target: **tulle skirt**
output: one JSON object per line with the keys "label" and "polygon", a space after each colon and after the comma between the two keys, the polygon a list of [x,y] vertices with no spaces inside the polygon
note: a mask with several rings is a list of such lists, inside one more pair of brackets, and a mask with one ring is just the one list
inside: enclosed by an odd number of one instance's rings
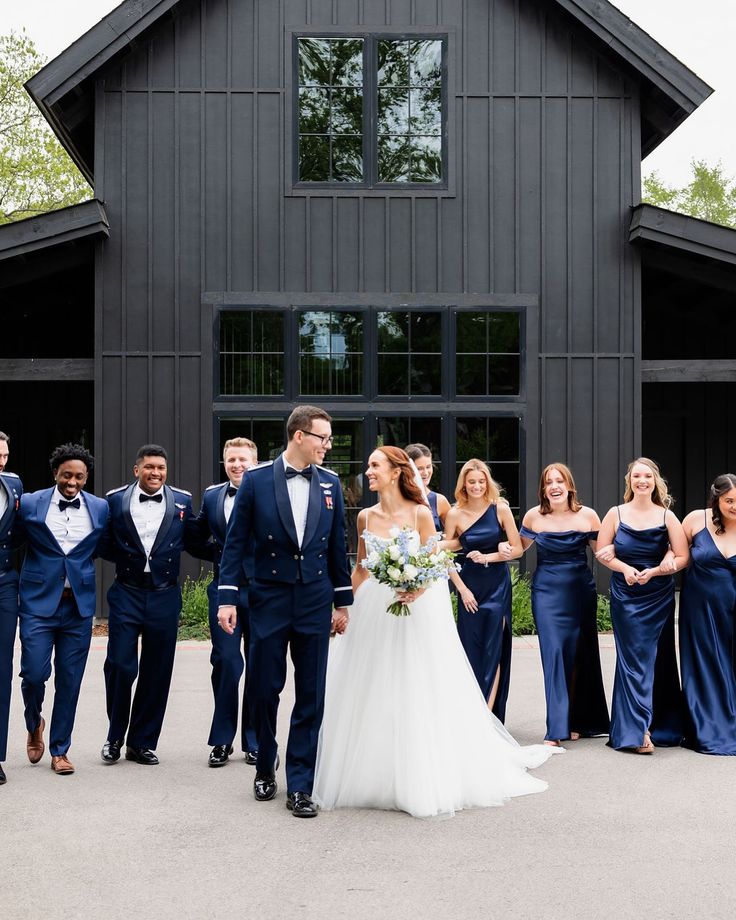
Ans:
{"label": "tulle skirt", "polygon": [[412,615],[398,618],[385,612],[394,593],[371,578],[358,587],[347,632],[332,641],[328,666],[325,712],[320,737],[313,798],[324,808],[355,807],[401,810],[418,817],[448,815],[468,807],[501,805],[513,797],[544,791],[548,784],[525,771],[546,761],[557,749],[542,745],[520,746],[487,707],[457,635],[446,583],[435,584],[411,605]]}

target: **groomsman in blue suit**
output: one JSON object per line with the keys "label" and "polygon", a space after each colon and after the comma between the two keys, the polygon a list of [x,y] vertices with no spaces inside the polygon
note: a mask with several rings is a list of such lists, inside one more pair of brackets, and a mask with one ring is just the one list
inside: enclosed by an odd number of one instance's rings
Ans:
{"label": "groomsman in blue suit", "polygon": [[19,582],[22,693],[24,699],[28,757],[31,763],[39,763],[45,750],[42,710],[46,683],[51,673],[51,656],[54,651],[55,691],[49,739],[52,769],[59,775],[72,774],[75,769],[68,757],[78,698],[89,650],[96,603],[96,585],[94,559],[107,527],[108,503],[82,490],[94,465],[93,456],[79,444],[64,444],[53,451],[50,461],[55,487],[23,495],[20,500],[18,520],[19,538],[25,543],[26,551]]}
{"label": "groomsman in blue suit", "polygon": [[[249,643],[248,582],[253,576],[253,554],[249,552],[244,559],[239,582],[239,594],[237,606],[237,621],[234,632],[230,634],[219,628],[217,616],[219,566],[227,528],[238,489],[246,472],[257,465],[257,447],[252,440],[240,437],[226,441],[223,450],[223,459],[227,482],[210,486],[204,493],[201,509],[195,521],[197,536],[205,548],[200,554],[202,558],[209,558],[214,564],[214,577],[208,588],[209,624],[212,643],[211,663],[212,667],[211,679],[214,698],[214,711],[208,743],[212,748],[208,760],[209,767],[224,766],[233,752],[233,741],[238,729],[239,683],[244,670],[244,651],[247,660]],[[247,672],[243,692],[241,726],[241,744],[247,764],[255,764],[257,756],[257,740],[251,721],[247,699]]]}
{"label": "groomsman in blue suit", "polygon": [[[163,447],[151,443],[139,449],[133,469],[135,482],[107,493],[110,512],[108,539],[102,556],[116,564],[115,580],[108,592],[109,630],[107,655],[104,667],[109,731],[100,756],[108,765],[118,761],[127,736],[126,759],[145,765],[156,765],[160,761],[155,753],[166,709],[174,661],[181,606],[181,593],[178,583],[181,551],[191,544],[193,516],[190,493],[167,485],[167,453]],[[137,684],[131,707],[132,687],[137,678]],[[139,636],[141,640],[140,663],[138,657]]]}
{"label": "groomsman in blue suit", "polygon": [[249,677],[248,694],[258,740],[254,796],[259,802],[273,799],[277,791],[275,771],[277,753],[276,730],[279,697],[286,679],[288,649],[294,665],[295,699],[286,754],[287,806],[296,817],[316,817],[318,808],[311,798],[319,732],[323,714],[328,645],[332,625],[341,632],[347,624],[347,607],[353,603],[346,547],[343,498],[338,476],[320,466],[332,442],[331,418],[324,410],[310,406],[295,407],[287,422],[288,448],[272,462],[249,471],[238,490],[228,528],[219,574],[219,624],[229,634],[233,634],[238,620],[239,587],[244,562],[253,545],[254,575],[249,587],[251,641],[248,663]]}
{"label": "groomsman in blue suit", "polygon": [[22,483],[16,474],[4,471],[9,457],[9,436],[0,430],[0,785],[6,784],[6,777],[2,765],[6,758],[9,715],[13,670],[13,655],[18,617],[18,576],[13,564],[13,530],[23,490]]}

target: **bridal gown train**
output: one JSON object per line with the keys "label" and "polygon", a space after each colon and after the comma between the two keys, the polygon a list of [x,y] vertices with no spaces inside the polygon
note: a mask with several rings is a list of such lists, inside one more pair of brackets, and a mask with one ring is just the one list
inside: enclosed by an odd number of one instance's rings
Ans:
{"label": "bridal gown train", "polygon": [[394,592],[371,577],[358,587],[346,634],[334,638],[329,656],[325,709],[320,738],[313,797],[322,808],[357,807],[401,810],[418,817],[448,815],[465,808],[504,804],[510,797],[542,792],[548,784],[525,771],[544,763],[556,749],[544,745],[520,746],[487,707],[457,635],[446,582],[434,584],[411,607],[411,616],[398,618],[386,612]]}

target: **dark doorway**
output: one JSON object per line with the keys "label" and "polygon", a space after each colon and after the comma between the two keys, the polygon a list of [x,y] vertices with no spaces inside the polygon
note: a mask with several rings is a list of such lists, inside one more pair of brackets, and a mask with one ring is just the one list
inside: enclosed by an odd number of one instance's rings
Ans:
{"label": "dark doorway", "polygon": [[736,398],[736,383],[713,382],[709,383],[649,383],[642,386],[643,428],[643,453],[658,463],[676,501],[673,511],[681,518],[692,509],[705,507],[709,485],[718,474],[736,471],[736,433],[730,423]]}
{"label": "dark doorway", "polygon": [[[80,443],[92,451],[94,446],[93,430],[94,410],[94,383],[90,381],[61,382],[57,381],[29,382],[2,382],[2,407],[0,411],[0,428],[10,436],[10,458],[7,469],[20,475],[25,491],[34,491],[52,485],[52,480],[48,461],[53,448],[64,442]],[[89,492],[95,489],[92,475],[86,487]]]}

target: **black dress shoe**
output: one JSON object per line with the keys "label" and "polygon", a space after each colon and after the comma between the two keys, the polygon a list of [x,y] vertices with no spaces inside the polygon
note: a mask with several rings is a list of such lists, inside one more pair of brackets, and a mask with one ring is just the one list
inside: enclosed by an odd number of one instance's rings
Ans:
{"label": "black dress shoe", "polygon": [[0,765],[0,785],[2,785],[6,784],[7,780],[7,778],[3,770],[2,765]]}
{"label": "black dress shoe", "polygon": [[126,760],[133,761],[143,765],[159,765],[159,760],[155,753],[150,749],[138,748],[127,746],[125,756]]}
{"label": "black dress shoe", "polygon": [[266,774],[256,773],[254,781],[254,796],[257,801],[269,801],[275,797],[277,790],[277,784],[274,774]]}
{"label": "black dress shoe", "polygon": [[245,763],[249,765],[255,765],[257,761],[258,754],[258,750],[256,748],[255,750],[245,751],[244,756]]}
{"label": "black dress shoe", "polygon": [[208,763],[208,767],[220,767],[226,764],[233,751],[232,745],[215,745],[209,754]]}
{"label": "black dress shoe", "polygon": [[121,751],[124,741],[122,740],[106,741],[101,751],[101,758],[103,762],[110,764],[115,763],[120,759]]}
{"label": "black dress shoe", "polygon": [[306,818],[316,817],[319,811],[317,804],[313,802],[310,794],[303,792],[297,792],[293,793],[287,793],[286,809],[290,809],[295,817]]}

